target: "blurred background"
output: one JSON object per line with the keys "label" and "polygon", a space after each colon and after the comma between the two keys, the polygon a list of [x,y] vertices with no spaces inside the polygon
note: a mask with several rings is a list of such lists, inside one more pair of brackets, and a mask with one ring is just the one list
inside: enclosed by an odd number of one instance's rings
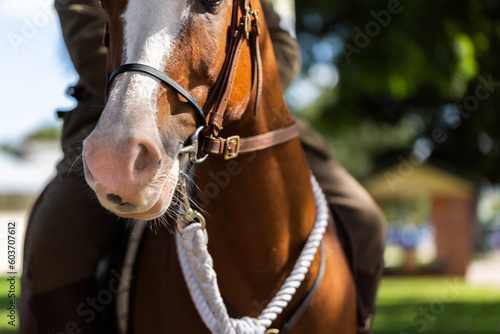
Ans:
{"label": "blurred background", "polygon": [[[287,92],[287,99],[293,112],[306,120],[323,134],[336,153],[336,159],[366,187],[385,212],[387,219],[386,269],[378,300],[378,313],[374,325],[374,333],[500,333],[500,105],[500,0],[440,1],[408,0],[295,0],[297,35],[302,51],[302,73]],[[4,225],[10,218],[24,223],[27,209],[52,174],[54,164],[60,154],[58,139],[61,125],[54,111],[70,109],[74,102],[64,94],[67,86],[75,83],[77,78],[65,50],[51,0],[6,1],[0,0],[0,93],[0,172],[0,245],[6,237]],[[1,258],[0,269],[6,268],[6,259]]]}
{"label": "blurred background", "polygon": [[[496,0],[475,1],[359,0],[296,0],[297,36],[302,49],[303,66],[301,76],[287,93],[291,108],[322,132],[336,152],[336,157],[368,190],[385,212],[387,220],[386,270],[378,300],[378,313],[374,325],[374,333],[500,333],[500,172],[500,65],[500,2]],[[445,296],[456,284],[455,297],[447,300]]]}

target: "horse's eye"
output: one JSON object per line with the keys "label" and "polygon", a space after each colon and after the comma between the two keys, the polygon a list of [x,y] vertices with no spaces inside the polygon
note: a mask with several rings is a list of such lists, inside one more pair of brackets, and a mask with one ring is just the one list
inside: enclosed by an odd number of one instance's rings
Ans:
{"label": "horse's eye", "polygon": [[99,1],[100,5],[102,8],[103,9],[105,10],[105,7],[102,1]]}
{"label": "horse's eye", "polygon": [[223,1],[224,0],[200,0],[205,6],[210,7],[215,7],[220,5]]}

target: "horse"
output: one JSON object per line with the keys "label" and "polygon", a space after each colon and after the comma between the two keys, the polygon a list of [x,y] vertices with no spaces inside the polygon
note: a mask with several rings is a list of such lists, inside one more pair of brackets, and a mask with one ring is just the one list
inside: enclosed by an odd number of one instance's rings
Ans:
{"label": "horse", "polygon": [[[293,271],[319,219],[317,187],[312,180],[293,119],[284,99],[271,42],[259,0],[103,0],[102,4],[108,16],[109,45],[108,63],[110,80],[105,107],[97,126],[84,142],[83,159],[86,180],[104,207],[118,216],[140,220],[156,220],[167,225],[180,214],[177,233],[163,227],[147,231],[139,251],[131,284],[128,320],[129,331],[133,333],[190,333],[235,332],[210,328],[187,281],[179,255],[188,230],[196,228],[198,235],[209,234],[208,250],[218,289],[215,294],[225,303],[218,311],[247,319],[255,319],[283,290],[279,289]],[[307,270],[301,273],[300,283],[286,289],[295,293],[270,308],[279,310],[255,331],[261,333],[356,333],[356,297],[352,278],[333,226],[327,223],[321,233],[322,238],[313,248]],[[190,179],[195,179],[195,193],[188,194]],[[196,168],[188,170],[194,162]]]}

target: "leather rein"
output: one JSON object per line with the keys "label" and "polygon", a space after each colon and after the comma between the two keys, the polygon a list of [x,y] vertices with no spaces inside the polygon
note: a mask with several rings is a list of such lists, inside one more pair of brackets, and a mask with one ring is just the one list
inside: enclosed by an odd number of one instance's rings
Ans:
{"label": "leather rein", "polygon": [[[128,72],[140,72],[151,76],[173,89],[190,103],[198,115],[199,127],[191,137],[191,144],[182,148],[180,153],[189,153],[191,162],[198,163],[202,162],[210,155],[222,155],[226,160],[235,158],[241,153],[251,152],[268,148],[288,141],[298,136],[298,129],[296,125],[241,139],[238,135],[223,138],[219,136],[219,132],[222,128],[225,110],[232,90],[239,57],[245,40],[250,42],[252,69],[252,79],[251,94],[254,98],[254,113],[256,117],[259,111],[262,92],[262,62],[260,53],[258,37],[260,33],[260,26],[259,11],[252,9],[251,0],[233,0],[232,18],[228,33],[228,39],[226,57],[219,75],[209,94],[207,101],[202,108],[193,96],[173,79],[161,71],[148,65],[137,63],[124,64],[115,69],[109,77],[108,83],[109,87],[119,75]],[[199,138],[203,133],[203,145],[199,146]],[[205,155],[198,159],[200,149]],[[239,18],[240,7],[243,15]]]}

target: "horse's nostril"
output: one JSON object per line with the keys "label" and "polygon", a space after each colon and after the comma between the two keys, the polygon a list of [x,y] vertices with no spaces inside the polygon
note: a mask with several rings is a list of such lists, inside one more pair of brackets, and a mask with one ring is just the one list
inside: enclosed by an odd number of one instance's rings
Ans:
{"label": "horse's nostril", "polygon": [[110,202],[114,204],[120,204],[122,203],[122,199],[119,195],[113,194],[107,194],[106,197],[106,199]]}
{"label": "horse's nostril", "polygon": [[118,205],[117,209],[123,212],[133,212],[137,210],[137,206],[129,202],[127,202],[123,203],[122,200],[121,196],[114,194],[106,194],[106,199],[110,202]]}
{"label": "horse's nostril", "polygon": [[137,206],[131,203],[127,202],[125,203],[120,203],[117,209],[123,212],[133,212],[137,211]]}
{"label": "horse's nostril", "polygon": [[157,169],[160,169],[161,168],[162,160],[160,159],[157,165]]}

